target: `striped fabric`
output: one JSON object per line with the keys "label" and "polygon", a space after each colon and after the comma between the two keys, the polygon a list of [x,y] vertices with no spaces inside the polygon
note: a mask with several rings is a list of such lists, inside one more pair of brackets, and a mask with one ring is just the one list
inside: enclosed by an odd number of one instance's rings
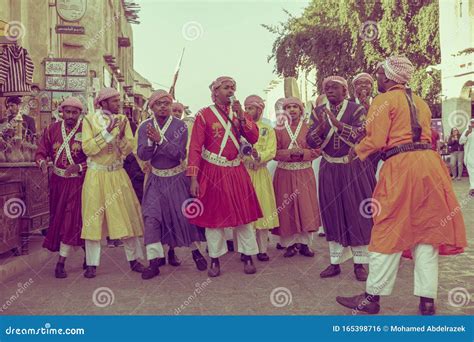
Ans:
{"label": "striped fabric", "polygon": [[26,49],[16,45],[7,45],[3,50],[3,52],[0,56],[0,93],[3,96],[8,96],[15,95],[19,93],[30,93],[32,80],[33,77],[34,65]]}

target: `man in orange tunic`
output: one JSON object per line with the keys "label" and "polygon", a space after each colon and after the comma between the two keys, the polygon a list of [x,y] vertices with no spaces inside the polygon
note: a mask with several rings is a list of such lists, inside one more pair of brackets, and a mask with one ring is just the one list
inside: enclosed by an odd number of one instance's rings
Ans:
{"label": "man in orange tunic", "polygon": [[455,247],[467,247],[464,221],[452,187],[449,173],[439,154],[431,149],[431,133],[430,128],[431,112],[425,101],[413,94],[406,86],[412,75],[414,67],[406,57],[391,57],[378,65],[376,76],[380,94],[374,100],[370,108],[367,119],[367,135],[350,153],[351,160],[357,155],[362,161],[374,152],[381,151],[385,161],[380,172],[380,177],[374,192],[372,205],[378,208],[373,217],[374,221],[369,249],[369,264],[370,270],[365,293],[352,297],[336,297],[339,303],[354,310],[375,314],[380,310],[379,295],[390,295],[394,286],[402,251],[411,248],[415,265],[414,276],[414,295],[420,297],[419,311],[423,315],[433,315],[435,311],[434,300],[437,296],[438,280],[438,247],[443,244]]}

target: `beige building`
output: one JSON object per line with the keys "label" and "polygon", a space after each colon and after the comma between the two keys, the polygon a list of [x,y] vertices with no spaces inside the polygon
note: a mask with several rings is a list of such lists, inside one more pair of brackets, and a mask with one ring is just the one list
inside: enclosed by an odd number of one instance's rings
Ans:
{"label": "beige building", "polygon": [[[0,0],[0,21],[10,24],[12,30],[14,25],[20,29],[18,44],[27,49],[35,65],[33,80],[45,97],[52,96],[52,112],[54,112],[55,101],[73,91],[83,95],[87,100],[89,110],[93,110],[92,99],[96,91],[105,86],[112,86],[119,90],[123,96],[125,110],[133,110],[137,105],[142,107],[144,98],[149,96],[152,89],[151,83],[133,69],[133,40],[132,23],[137,23],[137,10],[121,0]],[[60,75],[63,62],[74,62],[80,78],[69,77],[69,64],[66,65],[68,75]],[[40,110],[41,121],[47,120],[46,106]],[[45,125],[37,122],[38,127]],[[53,76],[46,76],[52,72]],[[67,77],[67,81],[61,79]]]}
{"label": "beige building", "polygon": [[442,75],[442,112],[443,128],[445,136],[448,134],[452,127],[456,126],[461,129],[465,129],[472,115],[472,109],[474,98],[474,94],[473,90],[474,84],[474,0],[439,0],[440,24],[440,32],[441,64],[435,67],[440,68]]}

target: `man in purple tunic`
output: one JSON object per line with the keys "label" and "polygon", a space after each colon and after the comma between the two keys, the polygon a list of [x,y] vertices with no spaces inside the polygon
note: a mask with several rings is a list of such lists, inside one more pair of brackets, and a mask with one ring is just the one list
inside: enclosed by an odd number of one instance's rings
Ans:
{"label": "man in purple tunic", "polygon": [[354,272],[357,280],[366,282],[367,272],[363,265],[368,263],[368,255],[367,246],[370,241],[372,225],[372,213],[371,198],[376,183],[374,169],[369,161],[363,161],[358,160],[350,163],[347,156],[351,147],[365,134],[365,121],[366,109],[362,106],[346,99],[348,88],[347,82],[344,78],[337,76],[331,76],[324,79],[323,86],[328,102],[315,108],[312,118],[312,126],[307,136],[307,143],[312,148],[320,148],[323,157],[321,161],[319,175],[319,199],[323,224],[329,246],[331,264],[319,275],[324,278],[337,276],[341,271],[340,264],[351,258],[354,260]]}
{"label": "man in purple tunic", "polygon": [[188,135],[186,124],[171,115],[172,96],[164,90],[158,90],[150,97],[149,106],[154,113],[153,117],[143,122],[138,129],[138,157],[144,161],[151,161],[152,171],[147,181],[142,202],[142,210],[145,227],[145,244],[150,265],[142,274],[142,279],[151,279],[159,274],[159,268],[164,257],[163,244],[169,245],[171,252],[176,247],[188,247],[193,245],[192,256],[198,270],[207,270],[207,262],[200,252],[198,246],[199,241],[205,241],[204,234],[194,225],[190,224],[186,216],[186,205],[192,200],[189,192],[190,186],[190,179],[185,174],[186,166],[184,161],[186,157],[186,147]]}

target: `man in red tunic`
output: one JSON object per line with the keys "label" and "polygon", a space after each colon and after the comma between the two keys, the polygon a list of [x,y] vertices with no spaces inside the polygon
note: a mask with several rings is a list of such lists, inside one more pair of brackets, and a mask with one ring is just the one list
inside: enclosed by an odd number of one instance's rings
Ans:
{"label": "man in red tunic", "polygon": [[251,223],[263,216],[250,177],[243,164],[240,155],[242,136],[251,144],[257,143],[259,134],[257,126],[243,110],[239,102],[232,100],[236,87],[235,81],[229,77],[220,77],[210,85],[214,104],[203,109],[198,113],[193,127],[189,151],[187,175],[191,177],[191,195],[197,199],[184,209],[196,209],[189,216],[190,222],[198,226],[206,228],[206,236],[211,264],[208,273],[210,277],[219,276],[220,272],[219,258],[228,252],[224,228],[232,228],[236,231],[238,251],[243,254],[244,270],[245,274],[252,274],[256,272],[251,256],[259,253],[254,230]]}
{"label": "man in red tunic", "polygon": [[47,174],[47,158],[53,162],[53,172],[50,183],[50,217],[48,233],[42,246],[53,252],[59,251],[59,259],[56,266],[55,273],[56,278],[66,278],[67,274],[64,267],[65,260],[69,255],[73,246],[84,246],[84,242],[81,238],[82,221],[81,212],[81,196],[87,158],[82,149],[82,121],[80,117],[83,107],[79,99],[70,96],[59,106],[59,111],[63,113],[63,121],[56,122],[46,128],[38,145],[35,159],[43,174]]}

